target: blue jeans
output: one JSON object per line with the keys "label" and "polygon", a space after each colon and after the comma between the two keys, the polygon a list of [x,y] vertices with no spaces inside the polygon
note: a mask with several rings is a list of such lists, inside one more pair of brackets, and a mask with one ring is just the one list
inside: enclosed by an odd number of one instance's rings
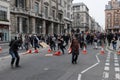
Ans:
{"label": "blue jeans", "polygon": [[9,53],[12,57],[11,61],[11,65],[13,65],[15,61],[16,58],[16,62],[15,65],[18,66],[19,65],[19,61],[20,59],[19,55],[17,51],[9,50]]}
{"label": "blue jeans", "polygon": [[9,50],[9,54],[13,57],[11,58],[15,58],[15,55],[13,51],[11,50]]}
{"label": "blue jeans", "polygon": [[114,50],[116,50],[117,44],[112,44]]}

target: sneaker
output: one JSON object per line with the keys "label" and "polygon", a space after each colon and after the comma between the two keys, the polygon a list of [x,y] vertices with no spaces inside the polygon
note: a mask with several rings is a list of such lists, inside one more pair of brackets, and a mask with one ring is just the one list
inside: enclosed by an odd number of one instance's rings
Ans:
{"label": "sneaker", "polygon": [[76,60],[75,63],[76,64],[77,64]]}

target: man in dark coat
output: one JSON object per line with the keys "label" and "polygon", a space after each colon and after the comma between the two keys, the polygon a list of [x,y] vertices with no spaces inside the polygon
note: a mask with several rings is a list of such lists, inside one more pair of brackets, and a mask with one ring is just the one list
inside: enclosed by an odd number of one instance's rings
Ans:
{"label": "man in dark coat", "polygon": [[10,49],[9,47],[9,52],[12,57],[11,62],[11,67],[13,67],[15,60],[16,59],[15,67],[16,65],[16,67],[20,67],[19,64],[20,57],[18,53],[18,52],[20,45],[20,40],[11,40],[10,45],[9,43]]}

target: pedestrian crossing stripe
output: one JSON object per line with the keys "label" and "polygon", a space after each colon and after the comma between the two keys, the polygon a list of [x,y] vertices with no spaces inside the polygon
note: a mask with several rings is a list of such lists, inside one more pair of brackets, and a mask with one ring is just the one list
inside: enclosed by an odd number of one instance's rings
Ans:
{"label": "pedestrian crossing stripe", "polygon": [[115,79],[120,80],[120,73],[116,73],[115,75]]}
{"label": "pedestrian crossing stripe", "polygon": [[107,72],[103,72],[103,78],[105,79],[109,78],[109,73]]}
{"label": "pedestrian crossing stripe", "polygon": [[47,54],[44,56],[53,56],[53,54]]}
{"label": "pedestrian crossing stripe", "polygon": [[114,63],[115,66],[119,66],[119,64],[118,63]]}
{"label": "pedestrian crossing stripe", "polygon": [[117,72],[120,71],[120,68],[119,67],[115,67],[115,71]]}
{"label": "pedestrian crossing stripe", "polygon": [[109,71],[109,67],[105,66],[104,70]]}

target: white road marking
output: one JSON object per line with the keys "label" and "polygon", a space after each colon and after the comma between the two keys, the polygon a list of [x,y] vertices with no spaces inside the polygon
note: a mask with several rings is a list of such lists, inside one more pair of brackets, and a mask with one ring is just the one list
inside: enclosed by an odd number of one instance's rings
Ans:
{"label": "white road marking", "polygon": [[53,54],[47,54],[44,56],[53,56]]}
{"label": "white road marking", "polygon": [[116,57],[114,57],[114,59],[119,59]]}
{"label": "white road marking", "polygon": [[106,66],[109,66],[111,64],[109,63],[105,63]]}
{"label": "white road marking", "polygon": [[47,69],[49,68],[44,68],[45,71],[49,70]]}
{"label": "white road marking", "polygon": [[90,67],[86,69],[81,72],[82,74],[89,70],[90,69],[98,65],[100,63],[97,63],[95,64]]}
{"label": "white road marking", "polygon": [[117,72],[120,71],[120,68],[119,67],[115,67],[115,71]]}
{"label": "white road marking", "polygon": [[82,73],[78,75],[78,80],[82,80],[81,79],[82,74],[96,66],[100,63],[100,61],[98,57],[99,54],[99,52],[96,56],[98,62],[93,65],[90,67],[89,67],[81,72]]}
{"label": "white road marking", "polygon": [[105,66],[104,70],[107,71],[109,71],[109,67],[107,66]]}
{"label": "white road marking", "polygon": [[114,63],[114,66],[119,66],[119,64],[118,63]]}
{"label": "white road marking", "polygon": [[114,62],[118,62],[118,60],[114,60]]}
{"label": "white road marking", "polygon": [[78,75],[78,80],[81,80],[81,74]]}
{"label": "white road marking", "polygon": [[109,73],[107,72],[103,72],[103,77],[104,79],[109,78]]}
{"label": "white road marking", "polygon": [[109,58],[108,60],[107,58],[106,62],[110,62]]}
{"label": "white road marking", "polygon": [[120,80],[120,74],[118,73],[115,74],[115,79],[118,80]]}

